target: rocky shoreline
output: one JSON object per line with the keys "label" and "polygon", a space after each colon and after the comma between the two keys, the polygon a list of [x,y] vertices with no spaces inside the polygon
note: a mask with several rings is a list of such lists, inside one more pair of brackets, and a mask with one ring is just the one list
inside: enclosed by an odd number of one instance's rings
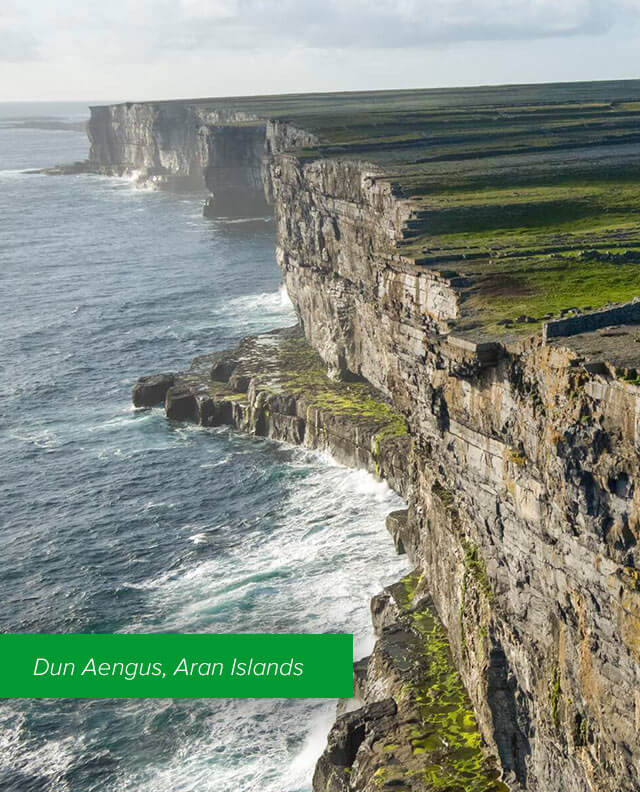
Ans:
{"label": "rocky shoreline", "polygon": [[142,377],[133,388],[132,399],[135,407],[149,407],[163,403],[168,419],[192,421],[205,427],[228,425],[252,434],[328,452],[340,463],[365,470],[387,480],[391,487],[401,495],[405,492],[404,469],[410,445],[405,421],[374,388],[364,382],[337,382],[329,379],[319,356],[306,342],[298,326],[257,336],[247,337],[233,350],[195,357],[188,371]]}
{"label": "rocky shoreline", "polygon": [[[469,698],[453,660],[446,632],[437,616],[423,575],[417,569],[373,598],[371,605],[372,622],[377,638],[372,654],[354,664],[354,699],[340,701],[326,749],[318,761],[313,780],[313,792],[337,792],[387,790],[471,790],[479,792],[507,792],[499,762],[482,739]],[[321,359],[305,340],[298,326],[243,339],[233,350],[196,357],[187,371],[140,377],[132,391],[133,405],[141,409],[163,405],[168,419],[193,422],[206,427],[225,425],[254,435],[325,451],[342,463],[385,479],[398,494],[406,494],[405,468],[411,445],[404,419],[392,409],[385,398],[365,382],[338,382],[328,377]],[[406,509],[389,514],[387,527],[399,554],[410,544]]]}
{"label": "rocky shoreline", "polygon": [[[277,261],[314,361],[305,363],[275,340],[253,340],[231,355],[197,359],[190,371],[139,383],[136,397],[140,404],[161,392],[170,417],[222,424],[331,451],[339,460],[383,475],[408,503],[407,520],[394,523],[395,537],[419,572],[448,635],[451,655],[470,698],[479,730],[511,788],[542,792],[636,792],[640,786],[640,332],[637,314],[639,243],[636,221],[639,181],[632,177],[640,146],[623,131],[639,111],[640,82],[336,95],[130,103],[92,109],[90,160],[99,167],[134,174],[171,186],[199,182],[210,194],[207,213],[224,212],[224,197],[251,208],[266,197],[275,215]],[[353,791],[377,788],[379,780],[344,772]],[[275,357],[254,365],[257,350],[275,349]],[[385,705],[379,724],[402,719]],[[484,781],[472,779],[449,789],[474,790]]]}

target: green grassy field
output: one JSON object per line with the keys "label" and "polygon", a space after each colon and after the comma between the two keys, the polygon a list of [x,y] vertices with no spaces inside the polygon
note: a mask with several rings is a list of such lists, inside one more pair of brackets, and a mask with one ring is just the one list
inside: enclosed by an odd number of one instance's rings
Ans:
{"label": "green grassy field", "polygon": [[459,329],[493,335],[506,333],[505,322],[527,316],[528,322],[513,322],[508,332],[533,332],[544,318],[572,307],[598,307],[640,295],[640,80],[450,89],[393,91],[185,100],[204,108],[234,108],[264,118],[284,119],[317,135],[319,144],[297,152],[303,158],[327,157],[364,160],[378,167],[400,195],[412,200],[415,208],[399,250],[423,267],[457,272],[466,278]]}

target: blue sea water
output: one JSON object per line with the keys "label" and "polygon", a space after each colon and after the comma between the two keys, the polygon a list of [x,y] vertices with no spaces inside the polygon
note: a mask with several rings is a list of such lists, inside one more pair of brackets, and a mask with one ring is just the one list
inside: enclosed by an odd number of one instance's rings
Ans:
{"label": "blue sea water", "polygon": [[[371,646],[368,599],[405,569],[384,529],[384,515],[401,502],[387,487],[362,472],[347,470],[321,455],[220,429],[208,430],[167,421],[160,410],[132,411],[129,389],[140,374],[184,368],[192,356],[229,346],[245,335],[295,322],[275,264],[273,223],[267,218],[227,221],[202,218],[202,196],[140,190],[123,178],[29,175],[24,170],[86,157],[87,138],[80,132],[16,128],[14,120],[41,117],[75,121],[87,116],[86,106],[0,105],[0,503],[0,630],[7,632],[354,632],[360,655]],[[297,792],[307,790],[335,708],[335,701],[14,701],[0,702],[0,790],[65,792],[134,791]]]}

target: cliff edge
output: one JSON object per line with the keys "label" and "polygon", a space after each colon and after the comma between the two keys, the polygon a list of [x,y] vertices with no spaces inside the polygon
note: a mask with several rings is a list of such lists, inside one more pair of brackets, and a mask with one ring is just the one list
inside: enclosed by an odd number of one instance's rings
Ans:
{"label": "cliff edge", "polygon": [[[395,531],[421,582],[419,602],[427,601],[447,629],[449,648],[488,750],[498,758],[501,779],[512,787],[543,792],[628,791],[640,789],[640,559],[639,555],[640,331],[637,298],[640,294],[640,82],[488,88],[138,103],[91,109],[91,157],[95,167],[139,171],[162,181],[201,179],[217,201],[227,188],[238,206],[264,195],[275,213],[277,256],[304,334],[336,382],[366,382],[407,424],[406,453],[394,463],[392,482],[407,498],[408,512]],[[392,622],[383,624],[379,644],[361,678],[361,710],[340,715],[316,774],[315,789],[488,789],[498,778],[472,772],[454,782],[409,769],[400,778],[375,758],[389,753],[405,765],[423,749],[398,727],[407,713],[399,688],[384,684],[395,672],[383,661],[394,631],[409,630],[409,644],[420,632],[399,605]]]}

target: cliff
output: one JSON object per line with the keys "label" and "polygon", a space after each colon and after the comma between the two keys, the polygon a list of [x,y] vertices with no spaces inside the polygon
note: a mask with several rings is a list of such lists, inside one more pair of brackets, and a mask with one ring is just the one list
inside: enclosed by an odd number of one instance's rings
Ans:
{"label": "cliff", "polygon": [[[499,765],[484,743],[470,701],[452,657],[447,636],[436,616],[421,573],[418,569],[374,598],[371,615],[379,639],[371,656],[355,665],[356,708],[351,700],[339,703],[339,717],[329,736],[329,744],[317,766],[313,781],[314,789],[332,792],[386,788],[422,790],[427,779],[439,789],[468,788],[483,792],[507,792]],[[134,406],[142,408],[164,403],[167,418],[211,426],[228,425],[253,434],[329,452],[339,461],[385,478],[398,492],[405,494],[405,464],[412,447],[406,424],[385,397],[365,382],[339,382],[328,377],[321,359],[305,340],[299,326],[244,339],[234,350],[196,357],[187,371],[139,378],[132,392]],[[399,552],[405,552],[402,545],[407,519],[406,510],[389,514],[388,527]]]}
{"label": "cliff", "polygon": [[172,103],[147,104],[128,103],[117,105],[91,108],[91,117],[87,127],[90,144],[88,168],[114,175],[131,175],[140,181],[174,189],[209,191],[211,196],[208,206],[210,211],[220,214],[235,214],[242,212],[257,214],[269,211],[263,194],[262,160],[265,144],[266,123],[247,113],[228,111],[208,111],[195,106]]}
{"label": "cliff", "polygon": [[[276,217],[278,261],[305,335],[335,380],[365,382],[406,421],[409,445],[388,471],[375,457],[356,455],[351,461],[387,475],[408,502],[408,516],[394,524],[395,538],[417,570],[419,614],[429,599],[448,632],[448,645],[488,749],[495,754],[509,787],[543,792],[640,789],[640,630],[638,445],[640,441],[640,362],[636,308],[611,307],[640,295],[637,184],[633,169],[640,161],[637,82],[502,89],[220,100],[219,112],[254,113],[264,138],[260,168],[234,152],[230,162],[261,176]],[[388,649],[393,634],[424,642],[419,628],[398,605],[391,621],[377,622],[382,635],[366,668],[357,670],[362,710],[339,716],[316,774],[315,789],[489,789],[496,779],[478,770],[456,779],[433,776],[439,748],[419,768],[410,763],[425,752],[400,727],[418,716],[428,738],[424,711],[403,699]],[[191,174],[195,148],[186,129],[140,138],[145,158],[137,159],[133,121],[123,130],[94,113],[92,156],[101,163],[149,161],[177,173]],[[175,118],[202,116],[214,99],[174,107]],[[243,121],[230,119],[226,127],[236,152],[247,130]],[[379,758],[385,743],[402,773],[390,774]],[[189,410],[174,416],[200,420],[190,383]],[[306,424],[286,439],[310,443]],[[411,671],[428,679],[430,666],[414,662]],[[135,117],[161,112],[158,106],[138,106]],[[199,161],[206,175],[212,162],[208,155]],[[439,645],[432,634],[431,663]],[[290,403],[284,414],[301,418]]]}

